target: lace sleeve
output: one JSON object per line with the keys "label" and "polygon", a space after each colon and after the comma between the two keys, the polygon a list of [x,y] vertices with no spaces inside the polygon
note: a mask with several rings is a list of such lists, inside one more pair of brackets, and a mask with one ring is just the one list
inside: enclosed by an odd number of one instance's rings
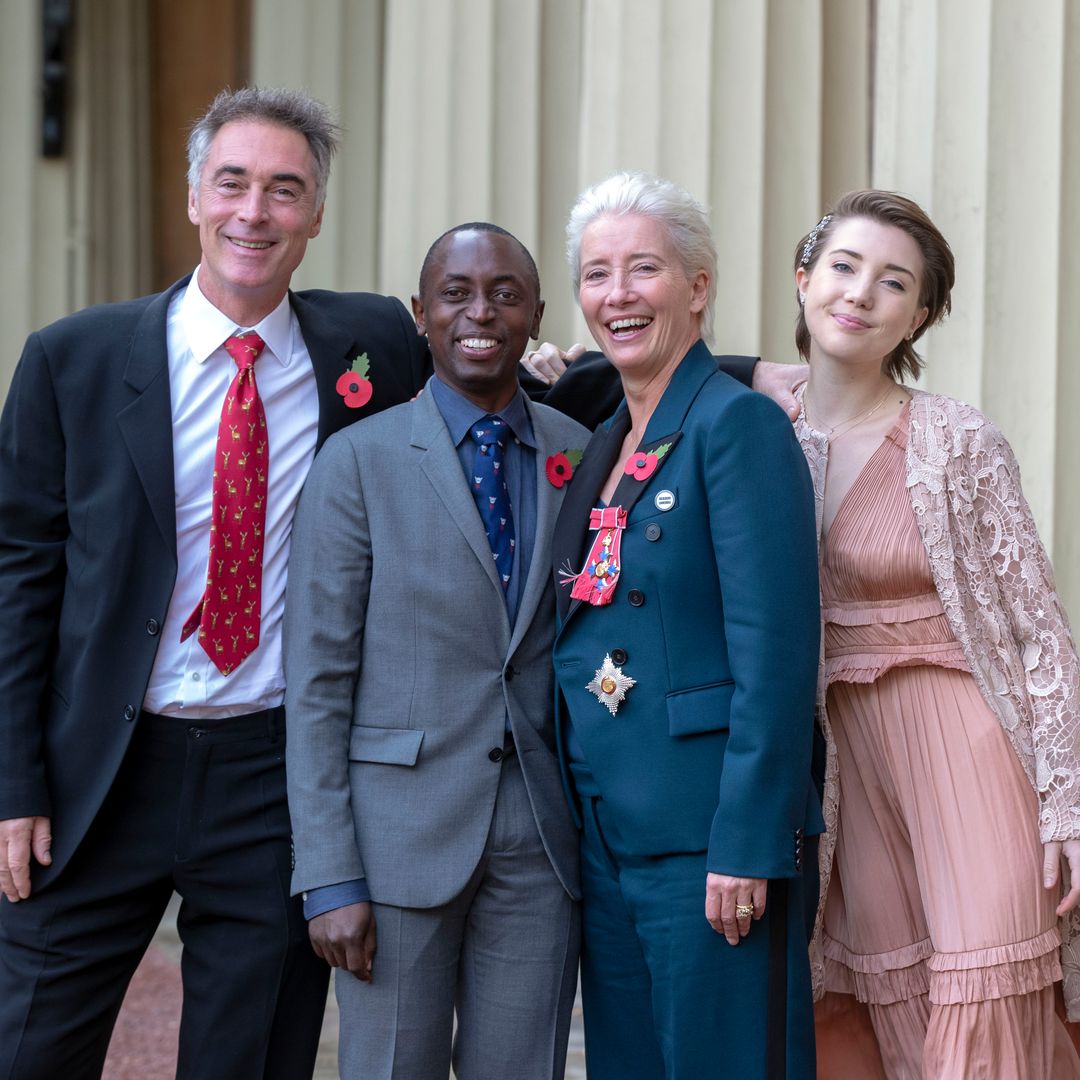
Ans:
{"label": "lace sleeve", "polygon": [[[1035,780],[1040,803],[1040,834],[1043,842],[1080,837],[1080,713],[1078,709],[1078,660],[1071,632],[1054,585],[1052,570],[1021,487],[1018,464],[1008,442],[992,423],[986,421],[970,430],[966,475],[954,477],[954,483],[973,485],[965,495],[970,498],[978,536],[996,579],[1002,608],[1010,623],[988,636],[1004,662],[1009,651],[1014,653],[1001,668],[1016,673],[1018,685],[1007,689],[1027,697],[1032,718],[1031,738],[1035,759]],[[993,625],[993,596],[982,589],[977,597],[986,629]]]}

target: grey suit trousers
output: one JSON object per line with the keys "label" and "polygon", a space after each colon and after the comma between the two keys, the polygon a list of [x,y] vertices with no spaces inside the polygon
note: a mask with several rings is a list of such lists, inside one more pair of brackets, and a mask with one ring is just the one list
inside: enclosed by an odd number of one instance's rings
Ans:
{"label": "grey suit trousers", "polygon": [[492,822],[482,858],[464,889],[447,904],[432,908],[405,908],[375,903],[377,946],[372,983],[364,983],[341,969],[334,976],[341,1018],[339,1061],[342,1080],[447,1080],[452,1059],[457,1080],[563,1080],[571,1011],[576,988],[580,911],[554,873],[534,821],[517,754],[504,758]]}

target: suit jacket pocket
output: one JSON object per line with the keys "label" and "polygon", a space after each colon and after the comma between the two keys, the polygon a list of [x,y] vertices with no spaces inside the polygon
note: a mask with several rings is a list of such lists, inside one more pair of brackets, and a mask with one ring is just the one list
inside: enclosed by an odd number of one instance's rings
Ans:
{"label": "suit jacket pocket", "polygon": [[718,682],[668,693],[666,697],[670,736],[681,736],[727,729],[729,725],[731,701],[734,689],[734,681],[730,679]]}
{"label": "suit jacket pocket", "polygon": [[368,762],[412,766],[416,764],[420,747],[424,734],[423,730],[413,729],[387,728],[355,725],[351,729],[349,754],[350,760]]}

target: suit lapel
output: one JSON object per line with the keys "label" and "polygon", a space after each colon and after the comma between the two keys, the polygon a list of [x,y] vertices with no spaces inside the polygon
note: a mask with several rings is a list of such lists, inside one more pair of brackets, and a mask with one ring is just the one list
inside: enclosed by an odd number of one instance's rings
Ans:
{"label": "suit lapel", "polygon": [[312,364],[316,380],[319,406],[319,423],[316,448],[319,449],[328,437],[345,424],[359,418],[355,410],[349,410],[336,388],[337,379],[348,369],[359,350],[354,334],[329,318],[323,309],[294,293],[290,293],[290,303],[296,315]]}
{"label": "suit lapel", "polygon": [[138,395],[117,414],[117,422],[156,524],[175,562],[176,553],[175,490],[172,437],[171,400],[166,333],[166,323],[169,305],[176,291],[186,285],[189,279],[184,279],[151,301],[139,322],[133,336],[123,376],[125,383]]}
{"label": "suit lapel", "polygon": [[413,403],[411,445],[426,452],[421,460],[421,468],[477,558],[500,599],[500,607],[509,628],[502,586],[497,574],[489,543],[473,497],[467,486],[458,455],[431,392],[429,388]]}
{"label": "suit lapel", "polygon": [[557,579],[557,601],[560,618],[564,621],[580,602],[570,598],[570,586],[563,584],[560,574],[565,571],[576,573],[584,556],[590,511],[597,503],[601,489],[614,464],[630,425],[630,417],[625,405],[621,405],[611,420],[597,429],[587,446],[582,460],[570,481],[556,524],[552,547],[552,557]]}
{"label": "suit lapel", "polygon": [[[553,550],[556,571],[580,572],[591,532],[588,528],[589,512],[596,505],[605,480],[615,466],[622,442],[630,428],[629,413],[624,403],[605,427],[599,428],[587,448],[580,468],[574,475],[557,524]],[[668,449],[649,476],[641,480],[624,474],[613,493],[610,505],[621,506],[628,514],[670,458],[682,434],[681,428],[692,403],[709,377],[717,375],[716,361],[700,340],[689,351],[676,370],[649,422],[639,453],[645,454],[668,444]],[[560,584],[558,591],[558,609],[561,622],[565,624],[585,601],[570,598],[570,587]]]}
{"label": "suit lapel", "polygon": [[669,459],[671,452],[682,436],[681,431],[675,431],[666,435],[646,440],[636,451],[636,457],[644,462],[647,455],[662,451],[652,472],[639,481],[634,474],[623,474],[612,496],[610,505],[622,507],[628,516],[647,487]]}
{"label": "suit lapel", "polygon": [[521,597],[514,625],[509,653],[513,652],[531,625],[551,578],[550,551],[551,540],[565,489],[556,489],[547,478],[545,466],[548,457],[567,448],[561,441],[551,422],[550,415],[526,402],[536,441],[536,516],[534,542],[530,560],[528,576]]}

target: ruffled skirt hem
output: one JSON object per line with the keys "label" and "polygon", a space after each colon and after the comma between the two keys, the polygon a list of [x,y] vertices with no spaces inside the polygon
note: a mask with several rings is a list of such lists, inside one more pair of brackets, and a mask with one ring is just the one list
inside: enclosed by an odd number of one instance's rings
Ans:
{"label": "ruffled skirt hem", "polygon": [[957,953],[935,953],[928,938],[885,954],[856,954],[825,933],[823,942],[826,990],[854,995],[859,1001],[876,1005],[888,1005],[927,993],[933,1005],[965,1004],[1026,994],[1046,988],[1062,978],[1058,948],[1060,941],[1058,930],[1054,928],[1028,940],[990,948]]}

